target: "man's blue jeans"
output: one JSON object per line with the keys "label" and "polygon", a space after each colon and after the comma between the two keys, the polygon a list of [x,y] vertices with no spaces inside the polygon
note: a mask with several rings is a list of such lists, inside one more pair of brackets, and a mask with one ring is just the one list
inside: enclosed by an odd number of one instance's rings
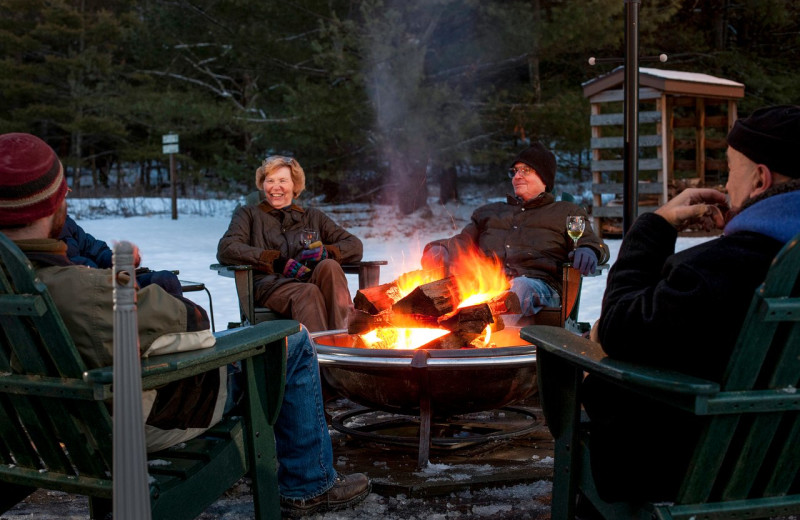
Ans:
{"label": "man's blue jeans", "polygon": [[[275,425],[276,450],[279,465],[278,476],[281,497],[297,499],[309,499],[326,492],[334,485],[337,474],[333,466],[332,445],[324,413],[319,367],[315,349],[307,330],[303,327],[301,331],[288,337],[288,349],[285,392],[278,419]],[[229,396],[241,395],[241,383],[234,374],[238,371],[238,367],[230,366],[228,380]],[[225,408],[227,412],[238,398],[233,397]]]}
{"label": "man's blue jeans", "polygon": [[519,298],[521,306],[521,316],[529,316],[538,313],[543,307],[555,307],[561,304],[560,296],[556,290],[541,279],[522,277],[517,277],[512,280],[511,291],[515,293]]}

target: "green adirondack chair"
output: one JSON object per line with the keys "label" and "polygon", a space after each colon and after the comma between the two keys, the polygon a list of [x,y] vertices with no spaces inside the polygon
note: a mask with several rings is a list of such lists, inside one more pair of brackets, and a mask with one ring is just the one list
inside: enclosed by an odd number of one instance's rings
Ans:
{"label": "green adirondack chair", "polygon": [[[0,434],[0,514],[10,508],[40,487],[89,496],[91,518],[103,518],[110,510],[113,493],[112,470],[112,420],[106,402],[112,397],[113,367],[87,371],[45,286],[38,280],[25,256],[6,236],[0,233]],[[277,418],[285,384],[286,336],[300,330],[296,321],[286,320],[266,323],[220,335],[214,348],[149,358],[141,362],[142,389],[150,389],[241,360],[246,378],[246,396],[242,415],[228,417],[201,437],[174,448],[150,454],[149,489],[152,518],[193,519],[247,473],[252,477],[256,518],[280,518],[275,447],[272,426]]]}
{"label": "green adirondack chair", "polygon": [[[721,384],[665,370],[607,358],[598,344],[559,328],[532,326],[521,330],[521,337],[537,346],[537,366],[543,412],[555,440],[555,460],[552,511],[552,519],[573,519],[578,490],[608,519],[661,519],[764,518],[800,513],[800,394],[797,389],[800,370],[800,238],[798,234],[775,258],[764,283],[756,291]],[[585,425],[580,423],[581,407],[580,385],[585,372],[693,414],[703,422],[702,435],[694,449],[691,462],[674,503],[606,503],[599,497],[592,475],[589,453],[590,445]],[[674,424],[675,431],[680,432],[681,424]]]}

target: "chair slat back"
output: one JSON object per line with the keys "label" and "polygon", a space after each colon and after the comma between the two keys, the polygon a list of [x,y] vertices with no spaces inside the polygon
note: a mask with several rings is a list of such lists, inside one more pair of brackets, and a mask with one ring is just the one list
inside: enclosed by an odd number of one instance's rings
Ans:
{"label": "chair slat back", "polygon": [[753,412],[746,407],[745,398],[765,392],[784,392],[788,395],[796,394],[800,372],[800,234],[783,248],[773,261],[764,283],[756,290],[720,387],[742,400],[742,413],[715,416],[707,422],[679,496],[678,503],[704,502],[710,499],[739,500],[760,496],[777,496],[786,494],[800,472],[800,406],[787,407],[786,411]]}
{"label": "chair slat back", "polygon": [[[0,325],[0,371],[8,383],[0,392],[0,431],[2,435],[0,460],[19,468],[61,474],[70,477],[108,478],[111,465],[111,419],[105,405],[88,397],[88,389],[82,379],[85,366],[44,284],[38,280],[29,261],[16,245],[4,235],[0,234]],[[69,391],[47,391],[49,387],[62,385],[66,388],[84,389],[82,396],[70,395]]]}

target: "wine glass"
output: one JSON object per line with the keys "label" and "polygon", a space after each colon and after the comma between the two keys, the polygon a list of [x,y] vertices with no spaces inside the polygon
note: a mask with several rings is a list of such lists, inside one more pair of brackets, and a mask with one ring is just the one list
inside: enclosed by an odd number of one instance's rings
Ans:
{"label": "wine glass", "polygon": [[304,229],[301,231],[300,238],[301,242],[305,249],[308,249],[311,244],[317,241],[317,232],[312,229]]}
{"label": "wine glass", "polygon": [[567,217],[566,227],[567,229],[567,233],[572,239],[574,244],[574,248],[577,249],[577,244],[578,240],[582,235],[584,231],[585,227],[585,217],[580,215],[571,215]]}

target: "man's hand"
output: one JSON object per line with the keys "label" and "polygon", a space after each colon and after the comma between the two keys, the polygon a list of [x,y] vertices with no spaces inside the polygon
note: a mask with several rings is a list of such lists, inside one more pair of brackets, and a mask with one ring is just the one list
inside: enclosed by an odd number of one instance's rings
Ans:
{"label": "man's hand", "polygon": [[677,229],[682,229],[689,224],[694,224],[705,229],[723,228],[725,224],[723,210],[727,208],[727,197],[718,190],[707,188],[690,188],[683,191],[654,212],[661,216]]}
{"label": "man's hand", "polygon": [[423,269],[428,270],[444,267],[446,271],[449,269],[450,257],[448,250],[443,246],[437,244],[433,245],[425,251],[421,259],[421,264]]}
{"label": "man's hand", "polygon": [[569,253],[569,257],[572,262],[574,267],[580,271],[583,276],[594,274],[597,266],[597,257],[593,250],[587,247],[580,247]]}

